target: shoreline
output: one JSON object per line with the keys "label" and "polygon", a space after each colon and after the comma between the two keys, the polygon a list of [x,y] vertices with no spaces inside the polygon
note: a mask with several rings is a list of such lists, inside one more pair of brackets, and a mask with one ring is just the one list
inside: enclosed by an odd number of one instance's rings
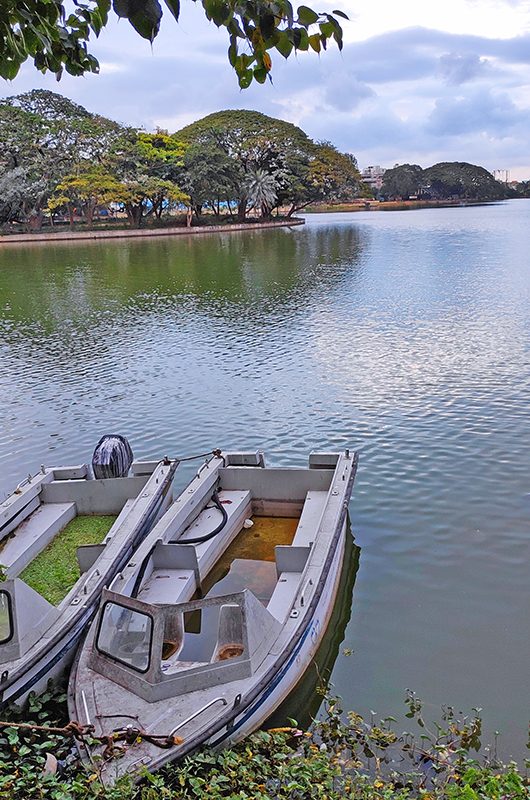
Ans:
{"label": "shoreline", "polygon": [[64,231],[56,233],[46,232],[7,234],[0,235],[0,248],[6,245],[36,243],[49,243],[110,239],[122,239],[193,235],[213,233],[240,232],[244,231],[297,226],[305,224],[305,220],[299,217],[294,217],[288,220],[265,222],[255,222],[187,227],[174,227],[147,229],[114,229],[75,231]]}
{"label": "shoreline", "polygon": [[316,206],[310,209],[304,209],[304,213],[308,214],[329,213],[342,213],[372,211],[378,211],[411,210],[435,208],[467,207],[502,202],[502,200],[438,200],[440,201],[430,200],[382,201],[370,200],[352,203],[339,203],[335,205],[326,205]]}

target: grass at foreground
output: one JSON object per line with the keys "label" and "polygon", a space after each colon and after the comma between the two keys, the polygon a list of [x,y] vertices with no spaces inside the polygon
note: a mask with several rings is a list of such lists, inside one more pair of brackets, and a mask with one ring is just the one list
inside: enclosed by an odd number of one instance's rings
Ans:
{"label": "grass at foreground", "polygon": [[27,567],[19,577],[54,605],[58,604],[66,595],[80,577],[80,573],[76,555],[77,547],[88,544],[98,544],[105,538],[117,516],[87,516],[76,516]]}
{"label": "grass at foreground", "polygon": [[[529,800],[530,783],[514,764],[502,765],[489,750],[480,751],[481,719],[476,711],[470,718],[456,716],[451,708],[444,708],[441,723],[430,732],[421,716],[421,702],[410,692],[407,698],[408,715],[419,724],[422,733],[417,741],[411,734],[394,734],[391,717],[368,725],[355,713],[343,714],[338,700],[326,697],[326,716],[307,732],[289,728],[257,732],[232,750],[214,753],[206,749],[176,765],[154,774],[145,773],[137,787],[128,778],[111,787],[102,787],[96,767],[82,768],[75,760],[71,740],[41,731],[28,731],[11,726],[0,729],[0,800],[49,800],[199,800],[303,800],[307,798],[318,800],[473,800]],[[21,721],[50,726],[65,723],[65,697],[49,692],[40,698],[32,697],[27,708],[4,711],[4,718],[13,723]],[[60,772],[54,776],[42,774],[47,753],[53,753],[60,761]]]}

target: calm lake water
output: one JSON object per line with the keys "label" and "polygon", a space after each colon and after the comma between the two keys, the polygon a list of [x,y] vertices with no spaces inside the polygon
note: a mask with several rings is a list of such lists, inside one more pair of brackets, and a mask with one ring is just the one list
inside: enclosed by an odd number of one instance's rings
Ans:
{"label": "calm lake water", "polygon": [[[305,228],[187,238],[0,249],[0,493],[43,464],[84,461],[103,432],[122,432],[130,438],[137,456],[186,455],[214,448],[264,448],[270,464],[304,463],[310,449],[358,448],[360,465],[351,511],[352,526],[361,549],[351,617],[343,645],[354,653],[338,655],[332,681],[348,708],[399,716],[406,686],[425,699],[428,718],[445,702],[465,710],[483,706],[488,728],[501,730],[502,752],[522,757],[530,708],[530,552],[530,200],[483,207],[308,216]],[[190,466],[180,470],[180,482],[192,476]]]}

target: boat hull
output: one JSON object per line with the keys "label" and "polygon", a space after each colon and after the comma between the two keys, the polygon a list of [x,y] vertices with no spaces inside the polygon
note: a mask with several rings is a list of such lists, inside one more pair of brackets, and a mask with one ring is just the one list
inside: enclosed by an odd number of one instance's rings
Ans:
{"label": "boat hull", "polygon": [[343,564],[347,531],[347,525],[344,523],[340,541],[322,593],[318,612],[314,617],[286,665],[281,668],[269,686],[240,717],[235,719],[232,727],[220,736],[214,737],[207,744],[216,748],[234,745],[259,728],[263,726],[266,721],[295,690],[298,684],[314,660],[327,631],[337,597]]}

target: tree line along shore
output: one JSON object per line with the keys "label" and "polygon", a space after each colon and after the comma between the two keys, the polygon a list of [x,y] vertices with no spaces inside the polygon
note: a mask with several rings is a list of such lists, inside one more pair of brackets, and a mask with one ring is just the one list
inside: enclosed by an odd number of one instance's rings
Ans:
{"label": "tree line along shore", "polygon": [[35,90],[0,101],[0,232],[7,233],[94,229],[216,225],[290,217],[303,209],[320,210],[373,207],[373,201],[407,201],[411,196],[424,202],[497,200],[510,196],[507,188],[483,168],[461,162],[440,163],[424,171],[416,165],[403,165],[387,171],[378,197],[362,180],[354,154],[340,152],[331,142],[315,142],[296,125],[253,111],[233,110],[216,112],[173,133],[161,130],[148,132],[123,125],[89,111],[61,95],[45,90]]}

